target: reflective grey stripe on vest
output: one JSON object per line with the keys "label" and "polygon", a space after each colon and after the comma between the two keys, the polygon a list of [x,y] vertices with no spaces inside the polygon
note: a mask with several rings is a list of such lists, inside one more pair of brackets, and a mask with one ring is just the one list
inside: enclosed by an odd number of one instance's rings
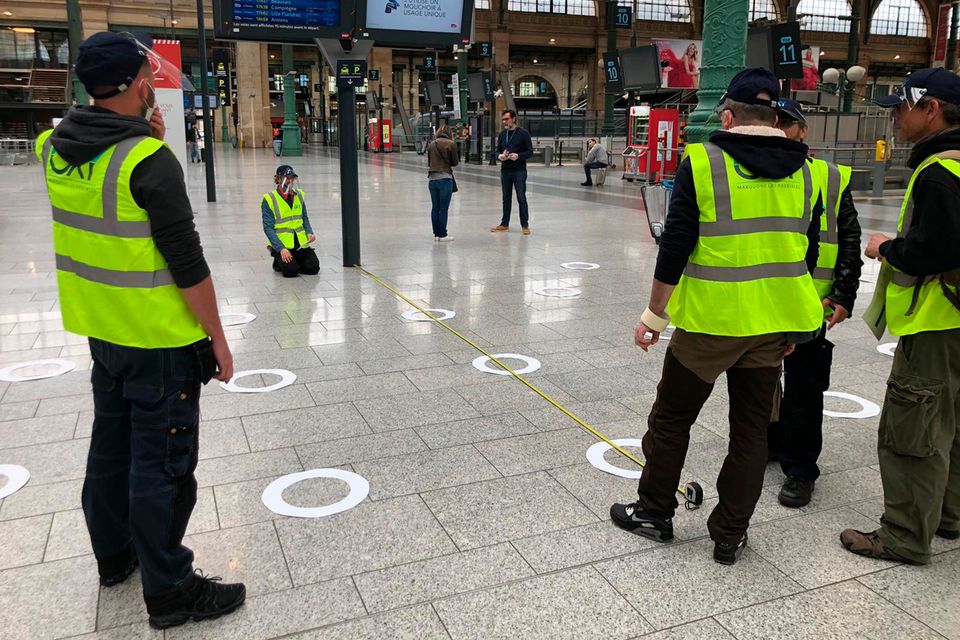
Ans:
{"label": "reflective grey stripe on vest", "polygon": [[293,234],[301,232],[305,232],[304,227],[300,226],[300,227],[292,229],[288,228],[284,228],[274,229],[275,233],[280,234]]}
{"label": "reflective grey stripe on vest", "polygon": [[56,268],[61,271],[72,273],[83,279],[96,283],[125,288],[153,288],[175,284],[170,271],[166,269],[152,272],[142,271],[122,271],[107,269],[86,264],[75,260],[67,256],[57,254],[55,258]]}
{"label": "reflective grey stripe on vest", "polygon": [[832,282],[834,279],[834,268],[816,267],[812,273],[812,277],[816,280],[823,280]]}
{"label": "reflective grey stripe on vest", "polygon": [[801,261],[794,263],[774,263],[740,267],[723,267],[707,266],[690,263],[686,266],[684,274],[689,277],[707,281],[737,283],[777,277],[799,277],[809,273],[805,262]]}
{"label": "reflective grey stripe on vest", "polygon": [[828,174],[828,182],[826,195],[824,201],[824,214],[827,220],[827,229],[825,235],[821,237],[821,242],[825,243],[834,244],[838,244],[838,229],[837,208],[840,196],[841,175],[838,167],[834,163],[827,162]]}
{"label": "reflective grey stripe on vest", "polygon": [[[281,211],[275,191],[271,191],[269,194],[273,204],[273,209],[275,217],[275,224],[280,224],[295,221],[303,221],[303,215],[297,216],[294,215],[285,217],[281,215]],[[303,206],[303,201],[298,191],[297,196]],[[282,231],[278,229],[277,232]]]}
{"label": "reflective grey stripe on vest", "polygon": [[[914,287],[920,279],[919,277],[909,275],[900,271],[894,271],[892,275],[892,282],[897,285],[903,287]],[[937,276],[930,276],[931,279]]]}
{"label": "reflective grey stripe on vest", "polygon": [[44,142],[42,149],[42,154],[44,171],[46,174],[46,170],[49,165],[49,160],[52,147],[52,134],[48,136]]}

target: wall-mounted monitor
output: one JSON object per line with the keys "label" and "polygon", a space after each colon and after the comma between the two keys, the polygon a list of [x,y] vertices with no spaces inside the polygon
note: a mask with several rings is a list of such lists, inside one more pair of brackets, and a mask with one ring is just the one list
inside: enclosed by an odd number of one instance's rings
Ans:
{"label": "wall-mounted monitor", "polygon": [[219,39],[287,43],[314,43],[314,38],[335,38],[348,37],[355,27],[355,11],[354,0],[213,0],[215,37]]}
{"label": "wall-mounted monitor", "polygon": [[470,100],[474,102],[483,102],[492,101],[494,98],[493,84],[490,72],[481,72],[468,74],[467,78]]}
{"label": "wall-mounted monitor", "polygon": [[622,87],[627,90],[652,91],[660,89],[661,71],[659,52],[654,44],[646,46],[623,49],[619,51],[620,68],[622,76]]}
{"label": "wall-mounted monitor", "polygon": [[366,107],[368,111],[375,111],[380,109],[380,101],[377,93],[370,91],[366,91]]}
{"label": "wall-mounted monitor", "polygon": [[470,44],[474,5],[474,0],[357,0],[357,37],[374,39],[378,45],[439,47]]}

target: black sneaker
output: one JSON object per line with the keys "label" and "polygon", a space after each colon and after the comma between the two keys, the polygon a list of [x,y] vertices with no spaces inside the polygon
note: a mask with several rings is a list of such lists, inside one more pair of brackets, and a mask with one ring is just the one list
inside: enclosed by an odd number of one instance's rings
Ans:
{"label": "black sneaker", "polygon": [[945,528],[941,527],[936,530],[936,535],[941,538],[948,540],[955,540],[960,539],[960,531],[949,530]]}
{"label": "black sneaker", "polygon": [[629,532],[661,542],[673,540],[672,518],[662,518],[654,516],[645,511],[638,503],[626,504],[615,503],[610,509],[610,515],[615,525]]}
{"label": "black sneaker", "polygon": [[120,584],[126,581],[134,572],[138,566],[138,559],[132,549],[128,551],[103,561],[98,559],[98,566],[100,577],[100,585],[104,587],[109,588]]}
{"label": "black sneaker", "polygon": [[584,182],[580,184],[582,185],[580,186],[593,186],[593,183],[591,182]]}
{"label": "black sneaker", "polygon": [[810,503],[815,486],[815,482],[802,479],[798,477],[788,477],[786,481],[779,492],[778,499],[781,505],[791,508],[799,508],[805,506]]}
{"label": "black sneaker", "polygon": [[715,543],[715,547],[713,556],[716,563],[726,565],[733,565],[738,561],[743,551],[747,544],[747,534],[745,533],[739,543]]}
{"label": "black sneaker", "polygon": [[182,584],[163,594],[146,597],[150,626],[156,629],[164,629],[181,625],[191,620],[196,621],[215,618],[231,613],[244,603],[246,592],[243,583],[229,584],[221,584],[222,577],[206,577],[197,569],[189,586]]}

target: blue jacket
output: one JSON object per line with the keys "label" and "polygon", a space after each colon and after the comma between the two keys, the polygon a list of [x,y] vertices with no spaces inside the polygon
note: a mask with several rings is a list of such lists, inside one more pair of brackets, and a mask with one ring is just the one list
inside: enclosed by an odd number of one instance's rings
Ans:
{"label": "blue jacket", "polygon": [[[272,247],[278,252],[285,248],[283,244],[280,240],[275,230],[275,217],[271,210],[266,198],[264,198],[261,203],[262,223],[264,232]],[[304,229],[307,234],[314,234],[307,213],[307,209],[304,200],[303,207],[303,223]]]}

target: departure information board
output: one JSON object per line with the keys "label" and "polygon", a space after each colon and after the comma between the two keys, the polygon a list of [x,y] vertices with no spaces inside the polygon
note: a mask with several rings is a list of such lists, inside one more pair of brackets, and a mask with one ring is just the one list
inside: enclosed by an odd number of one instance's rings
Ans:
{"label": "departure information board", "polygon": [[342,0],[216,0],[214,4],[215,12],[216,37],[226,39],[296,42],[311,42],[314,37],[338,37],[351,30],[352,25],[344,25],[342,19],[345,13]]}

